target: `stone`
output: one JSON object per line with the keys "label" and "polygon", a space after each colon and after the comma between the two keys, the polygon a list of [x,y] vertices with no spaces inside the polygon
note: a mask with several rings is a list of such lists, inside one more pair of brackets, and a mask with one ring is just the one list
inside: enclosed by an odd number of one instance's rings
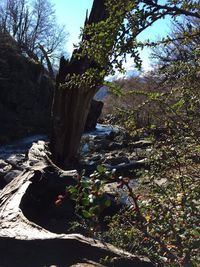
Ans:
{"label": "stone", "polygon": [[86,122],[85,127],[85,131],[90,131],[95,130],[98,118],[100,117],[102,110],[103,106],[103,102],[101,101],[97,101],[93,99],[91,105]]}
{"label": "stone", "polygon": [[17,170],[11,170],[13,171],[9,171],[4,177],[5,182],[8,184],[9,183],[21,173],[21,171]]}
{"label": "stone", "polygon": [[133,149],[136,148],[145,148],[151,146],[153,144],[152,141],[146,140],[139,140],[141,141],[134,142],[129,144],[129,147]]}
{"label": "stone", "polygon": [[148,167],[148,162],[144,160],[141,160],[137,161],[133,161],[129,163],[125,164],[127,163],[123,163],[116,165],[106,165],[105,163],[105,165],[109,171],[110,170],[115,169],[116,171],[115,173],[118,175],[127,175],[127,176],[131,175],[131,172],[129,172],[133,170],[144,169],[144,168],[147,169]]}
{"label": "stone", "polygon": [[3,169],[5,169],[3,168],[9,164],[4,161],[5,160],[0,159],[0,170]]}
{"label": "stone", "polygon": [[127,157],[123,156],[119,157],[121,156],[118,156],[114,157],[110,157],[106,158],[103,162],[104,163],[112,165],[117,165],[123,163],[129,163],[129,159]]}
{"label": "stone", "polygon": [[69,267],[105,267],[105,265],[103,265],[95,263],[76,263],[78,264],[74,264]]}
{"label": "stone", "polygon": [[106,139],[102,139],[98,140],[95,140],[94,145],[95,150],[98,151],[105,150],[109,149],[110,143],[110,141]]}
{"label": "stone", "polygon": [[93,161],[97,161],[101,160],[102,156],[101,158],[101,155],[97,154],[99,155],[93,155],[90,160]]}
{"label": "stone", "polygon": [[110,142],[107,149],[111,151],[111,150],[115,150],[122,149],[124,146],[122,142],[120,143],[115,142],[111,142],[111,144]]}

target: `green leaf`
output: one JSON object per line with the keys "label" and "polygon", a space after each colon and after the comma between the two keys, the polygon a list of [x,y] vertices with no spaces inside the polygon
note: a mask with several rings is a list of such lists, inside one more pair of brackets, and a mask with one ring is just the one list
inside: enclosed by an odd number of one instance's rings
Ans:
{"label": "green leaf", "polygon": [[104,207],[109,207],[111,205],[111,201],[108,197],[104,204],[106,206]]}
{"label": "green leaf", "polygon": [[109,207],[111,203],[111,201],[109,197],[105,195],[103,195],[100,200],[100,202],[103,208]]}
{"label": "green leaf", "polygon": [[105,35],[105,33],[104,32],[100,32],[99,35],[99,37],[104,37]]}
{"label": "green leaf", "polygon": [[87,219],[91,218],[92,216],[93,218],[93,214],[85,210],[82,210],[82,215]]}
{"label": "green leaf", "polygon": [[75,187],[72,186],[67,189],[70,194],[76,194],[78,191],[79,190]]}
{"label": "green leaf", "polygon": [[82,204],[82,205],[87,206],[91,203],[90,202],[88,198],[86,197],[81,200]]}
{"label": "green leaf", "polygon": [[97,171],[100,173],[104,173],[105,172],[105,168],[101,165],[98,165],[97,167]]}
{"label": "green leaf", "polygon": [[98,215],[100,210],[99,211],[99,206],[95,205],[97,206],[92,207],[89,209],[89,213],[93,214],[94,215]]}

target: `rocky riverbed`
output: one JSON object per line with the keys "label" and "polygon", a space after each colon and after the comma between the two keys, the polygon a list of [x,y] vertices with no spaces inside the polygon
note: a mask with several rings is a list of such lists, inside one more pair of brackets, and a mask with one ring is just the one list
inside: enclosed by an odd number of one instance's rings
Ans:
{"label": "rocky riverbed", "polygon": [[37,141],[40,140],[47,140],[47,136],[43,135],[33,135],[35,136],[31,136],[27,137],[14,141],[9,144],[4,145],[0,146],[0,189],[1,189],[7,184],[20,174],[22,170],[27,168],[26,161],[27,152],[30,147],[31,147],[32,143]]}
{"label": "rocky riverbed", "polygon": [[119,174],[126,175],[128,174],[131,175],[131,171],[137,168],[147,167],[146,160],[148,155],[151,151],[152,142],[148,140],[136,138],[131,137],[123,128],[116,126],[97,125],[97,130],[84,135],[83,134],[80,151],[81,157],[80,161],[82,169],[86,169],[86,172],[89,173],[95,170],[98,165],[104,165],[108,169],[115,169]]}
{"label": "rocky riverbed", "polygon": [[[82,137],[80,149],[80,164],[76,167],[80,173],[84,168],[88,176],[95,170],[98,165],[103,165],[108,169],[116,169],[116,172],[120,175],[129,175],[130,178],[134,178],[134,170],[147,167],[147,161],[146,159],[151,150],[151,143],[149,140],[134,138],[130,136],[124,129],[116,126],[97,124],[96,130],[84,134]],[[26,162],[26,154],[32,143],[39,140],[48,141],[47,135],[34,135],[16,141],[8,145],[0,146],[0,187],[1,189],[12,180],[19,175],[20,172],[27,167]]]}

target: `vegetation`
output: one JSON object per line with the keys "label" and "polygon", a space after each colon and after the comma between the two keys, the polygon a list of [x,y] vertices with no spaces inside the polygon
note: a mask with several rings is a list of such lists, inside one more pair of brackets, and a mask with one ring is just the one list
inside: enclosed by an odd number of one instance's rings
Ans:
{"label": "vegetation", "polygon": [[17,42],[22,51],[26,53],[29,57],[35,60],[45,64],[48,68],[50,75],[55,78],[54,75],[53,67],[63,51],[63,47],[66,41],[66,37],[67,35],[63,25],[62,27],[57,23],[55,15],[55,10],[51,2],[46,0],[37,0],[33,1],[25,0],[3,0],[0,4],[0,31],[4,33],[9,33]]}
{"label": "vegetation", "polygon": [[[148,158],[150,169],[139,172],[135,177],[140,179],[138,188],[131,188],[129,177],[118,177],[113,173],[109,172],[99,165],[97,171],[89,177],[80,176],[78,186],[68,188],[67,192],[76,203],[77,221],[87,228],[90,235],[93,229],[95,236],[132,252],[147,255],[157,266],[200,266],[200,255],[199,251],[200,239],[199,211],[200,207],[199,198],[200,194],[199,187],[199,143],[199,76],[199,26],[198,14],[199,6],[197,2],[180,1],[169,1],[168,6],[162,7],[155,1],[144,1],[144,6],[137,6],[137,21],[142,13],[143,19],[151,11],[154,15],[151,19],[144,22],[142,29],[150,25],[157,19],[167,14],[176,15],[182,13],[186,15],[191,15],[196,18],[176,22],[172,35],[157,43],[146,42],[146,45],[155,47],[152,57],[156,58],[158,67],[148,77],[140,79],[136,78],[127,81],[123,80],[116,82],[117,87],[121,86],[126,88],[123,92],[123,97],[115,97],[114,101],[118,100],[117,117],[118,123],[122,122],[134,135],[138,129],[151,134],[153,130],[162,128],[162,133],[159,137],[151,136],[155,141],[151,154]],[[119,188],[123,188],[126,192],[129,205],[123,208],[120,213],[111,218],[107,218],[107,229],[102,228],[101,213],[112,203],[104,194],[104,184],[113,181],[117,182]],[[140,62],[134,46],[129,46],[136,31],[132,31],[129,43],[127,37],[114,45],[109,42],[108,47],[112,46],[114,54],[106,54],[107,58],[100,58],[101,52],[105,56],[105,45],[101,51],[100,43],[93,41],[97,46],[90,49],[89,44],[84,44],[83,51],[88,51],[100,65],[105,64],[110,56],[114,56],[114,61],[108,61],[121,69],[121,62],[116,61],[118,53],[122,56],[125,43],[131,49],[138,65]],[[89,26],[89,33],[96,39],[99,33],[102,44],[103,36],[109,37],[112,32],[106,31],[108,24],[102,22],[97,30],[98,34],[94,35],[95,25]],[[135,23],[133,15],[135,10],[132,1],[127,1],[131,9],[128,18]],[[127,20],[120,32],[120,36],[126,33]],[[135,115],[137,110],[139,115],[143,112],[142,119]],[[91,52],[98,48],[99,53]],[[109,65],[110,71],[113,65]]]}
{"label": "vegetation", "polygon": [[[90,16],[86,19],[84,28],[82,32],[82,39],[79,45],[75,50],[70,61],[66,62],[62,59],[58,76],[53,111],[53,129],[51,143],[51,149],[55,163],[64,168],[68,168],[71,163],[77,161],[80,140],[84,127],[91,101],[99,87],[103,84],[105,76],[117,69],[123,70],[122,63],[128,53],[134,60],[137,67],[141,67],[141,61],[139,55],[138,48],[147,45],[153,45],[148,42],[145,44],[137,43],[136,36],[150,26],[156,21],[168,15],[174,18],[180,15],[183,15],[199,19],[199,5],[194,1],[168,1],[163,5],[156,1],[151,0],[137,1],[128,0],[126,1],[94,0]],[[189,37],[191,33],[187,33],[185,37]]]}
{"label": "vegetation", "polygon": [[[117,121],[126,127],[133,136],[138,131],[143,132],[155,141],[148,157],[149,169],[141,171],[135,174],[139,184],[137,188],[131,188],[129,177],[118,177],[114,171],[109,172],[102,166],[98,166],[96,171],[89,178],[83,174],[79,176],[77,185],[67,187],[65,196],[59,195],[54,204],[59,206],[66,196],[70,196],[75,205],[76,223],[91,235],[135,253],[146,255],[158,266],[199,266],[200,262],[199,248],[200,242],[200,235],[199,214],[200,204],[199,200],[200,142],[199,126],[200,122],[199,113],[200,109],[199,84],[200,63],[199,58],[199,32],[200,6],[198,1],[188,1],[168,0],[165,5],[156,0],[145,0],[141,1],[123,0],[95,0],[90,16],[86,20],[81,42],[74,52],[71,59],[67,61],[61,57],[59,73],[57,79],[53,111],[53,124],[52,137],[50,146],[54,162],[65,170],[76,163],[79,144],[91,101],[98,88],[103,84],[106,75],[113,73],[115,69],[123,70],[123,61],[129,53],[134,59],[137,67],[141,68],[141,61],[139,56],[138,49],[145,46],[154,47],[153,56],[157,61],[155,70],[146,77],[117,81],[112,87],[123,96],[114,98],[117,108]],[[175,20],[173,33],[165,39],[153,43],[149,40],[143,43],[137,43],[136,36],[165,15],[169,15]],[[118,182],[118,188],[123,189],[127,197],[128,205],[123,207],[118,214],[113,217],[106,218],[102,215],[112,204],[113,199],[108,196],[104,190],[105,183]],[[27,22],[28,15],[25,0],[16,7],[14,1],[10,1],[14,6],[7,6],[18,13],[16,8],[21,7],[23,20],[16,23],[15,17],[9,17],[12,13],[4,13],[2,30],[9,31],[16,38],[20,37],[21,31]],[[187,17],[186,21],[176,19],[180,15]],[[26,32],[37,36],[37,31],[30,30]],[[160,135],[156,137],[155,130],[162,130]],[[7,28],[9,19],[14,23]],[[118,88],[122,86],[125,90],[121,93]],[[32,43],[34,53],[36,43]],[[34,3],[45,3],[39,0]],[[43,34],[38,42],[44,39]],[[26,37],[24,34],[21,43]]]}

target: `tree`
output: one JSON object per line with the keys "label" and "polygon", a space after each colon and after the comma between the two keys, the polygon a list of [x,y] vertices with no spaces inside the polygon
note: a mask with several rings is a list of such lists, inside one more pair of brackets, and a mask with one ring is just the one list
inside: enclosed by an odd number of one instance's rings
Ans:
{"label": "tree", "polygon": [[102,84],[105,76],[116,68],[122,69],[122,63],[128,52],[134,59],[137,67],[141,67],[141,62],[138,51],[139,44],[136,41],[137,35],[153,24],[156,21],[168,15],[175,17],[182,14],[188,16],[200,18],[199,12],[199,5],[194,1],[168,1],[167,4],[161,4],[156,0],[145,0],[141,1],[125,0],[127,1],[94,0],[92,9],[89,18],[86,17],[85,25],[82,34],[82,39],[78,47],[75,49],[71,59],[67,62],[62,58],[60,62],[60,69],[57,78],[57,82],[53,108],[53,128],[51,141],[50,145],[54,160],[59,166],[65,168],[76,160],[81,136],[87,116],[91,101],[96,91]]}
{"label": "tree", "polygon": [[54,76],[52,64],[60,57],[67,35],[65,31],[63,26],[58,25],[55,15],[55,11],[53,6],[50,1],[42,0],[34,0],[31,4],[30,0],[4,0],[0,5],[0,31],[9,33],[18,43],[20,48],[31,58],[38,60],[42,63],[46,59],[46,64],[48,68],[49,72],[52,77]]}
{"label": "tree", "polygon": [[156,60],[159,67],[163,69],[168,67],[174,62],[185,62],[191,65],[195,65],[196,57],[194,51],[198,48],[199,44],[200,37],[200,33],[199,29],[200,21],[199,19],[189,17],[182,21],[177,21],[173,22],[171,32],[168,38],[171,42],[161,44],[157,47],[154,48],[151,57]]}
{"label": "tree", "polygon": [[173,30],[169,37],[170,43],[160,44],[158,48],[154,48],[152,57],[156,59],[158,63],[157,71],[153,72],[161,77],[160,86],[165,88],[166,94],[162,96],[162,107],[168,107],[168,110],[165,115],[165,124],[168,116],[169,125],[171,125],[175,129],[181,131],[189,129],[198,137],[199,119],[199,109],[200,111],[199,102],[199,71],[200,67],[199,54],[199,42],[200,38],[199,25],[200,19],[188,18],[185,21],[173,23]]}

